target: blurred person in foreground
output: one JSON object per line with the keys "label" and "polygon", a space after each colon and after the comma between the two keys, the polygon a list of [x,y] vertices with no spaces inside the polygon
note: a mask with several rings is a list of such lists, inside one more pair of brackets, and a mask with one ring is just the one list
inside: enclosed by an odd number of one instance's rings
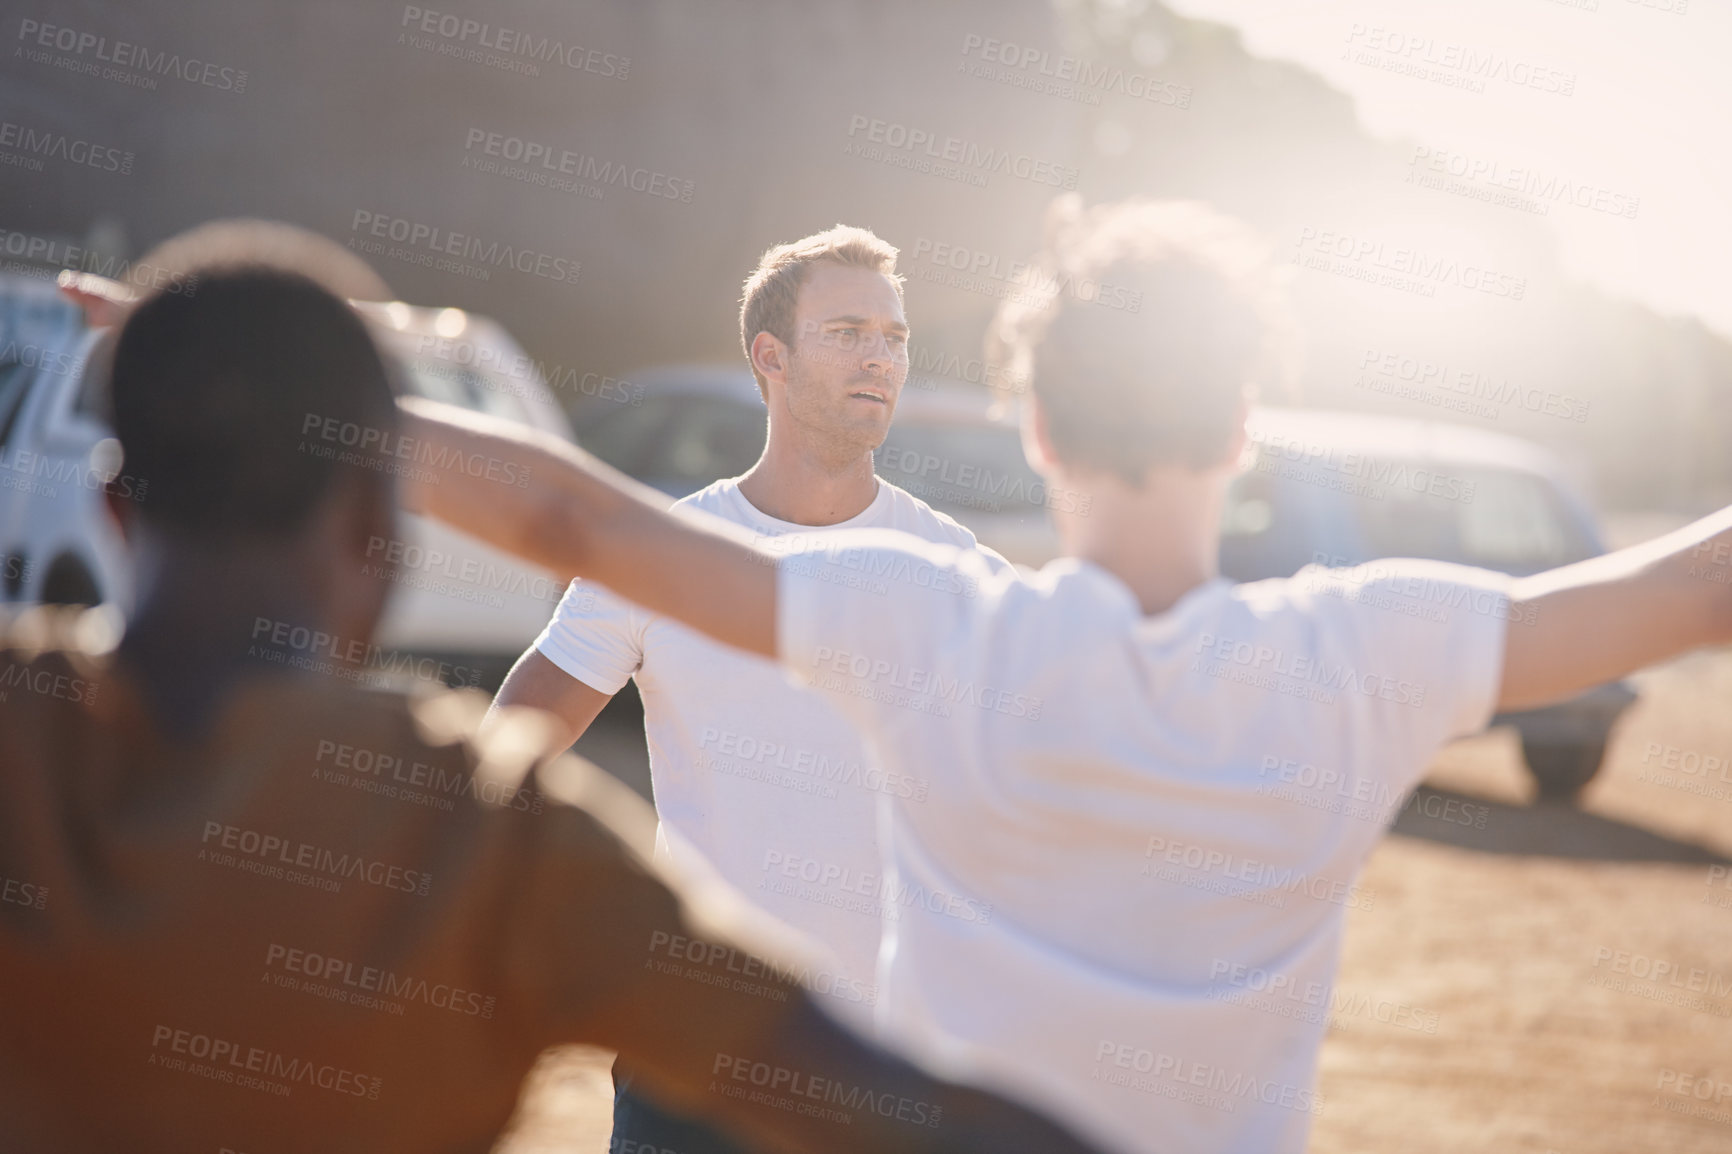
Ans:
{"label": "blurred person in foreground", "polygon": [[[917,800],[926,789],[919,776],[884,772],[863,746],[858,732],[833,706],[794,687],[774,663],[725,647],[667,618],[658,618],[587,580],[573,581],[550,623],[505,679],[496,703],[542,708],[566,723],[560,740],[576,740],[626,681],[635,678],[641,692],[658,826],[658,849],[679,857],[695,850],[749,902],[809,936],[829,956],[802,981],[850,1024],[869,1029],[877,1000],[875,973],[883,905],[900,906],[902,916],[925,916],[921,903],[886,886],[876,809],[893,794]],[[894,248],[866,229],[840,226],[766,251],[744,285],[740,310],[741,344],[767,407],[767,439],[759,460],[744,475],[718,481],[676,504],[743,526],[766,549],[783,552],[808,547],[818,529],[892,529],[963,550],[979,547],[971,531],[875,473],[873,454],[884,441],[907,378],[909,336]],[[729,1147],[668,1113],[632,1089],[629,1068],[617,1069],[614,1141],[699,1154]],[[816,901],[800,876],[814,867],[849,882],[845,901]]]}
{"label": "blurred person in foreground", "polygon": [[[1225,492],[1243,457],[1248,392],[1265,376],[1275,305],[1266,288],[1263,251],[1241,225],[1197,204],[1134,201],[1087,210],[1068,197],[1051,210],[1039,299],[1005,303],[988,338],[998,367],[1033,386],[1023,411],[1026,454],[1052,485],[1088,495],[1089,516],[1054,510],[1066,555],[1032,577],[990,571],[977,555],[890,533],[837,533],[778,559],[726,527],[666,513],[636,487],[570,447],[422,406],[410,426],[431,444],[499,455],[534,469],[535,485],[506,503],[481,484],[411,485],[413,502],[562,573],[579,573],[808,680],[866,733],[886,768],[930,781],[923,804],[894,803],[888,865],[904,883],[992,906],[991,922],[926,917],[887,924],[880,1013],[886,1035],[963,1053],[995,1079],[1114,1149],[1300,1153],[1317,1111],[1316,1071],[1348,907],[1360,903],[1359,868],[1441,745],[1483,727],[1496,711],[1551,703],[1698,646],[1732,641],[1732,590],[1711,563],[1732,554],[1732,509],[1643,546],[1520,580],[1458,565],[1406,560],[1234,586],[1217,574],[1218,529]],[[1311,766],[1354,798],[1383,799],[1373,821],[1318,794],[1272,789],[1286,766]],[[1065,288],[1092,280],[1141,292],[1140,314],[1104,310]],[[951,583],[910,577],[927,566],[955,575]],[[853,587],[855,574],[885,582],[885,592]]]}
{"label": "blurred person in foreground", "polygon": [[[503,1129],[536,1054],[552,1044],[583,1041],[617,1049],[655,1095],[761,1149],[779,1151],[1085,1149],[1035,1114],[939,1080],[854,1039],[784,975],[800,968],[802,945],[702,875],[676,880],[651,860],[652,813],[626,789],[560,749],[546,717],[520,710],[478,734],[485,703],[476,695],[363,691],[387,589],[364,566],[367,541],[392,535],[398,423],[386,367],[357,314],[311,279],[272,267],[198,268],[195,289],[148,298],[127,315],[112,352],[111,405],[128,475],[149,484],[142,502],[108,494],[128,542],[138,605],[116,647],[104,643],[94,617],[31,611],[0,629],[0,978],[7,1002],[0,1039],[0,1150],[484,1151]],[[308,421],[330,421],[367,439],[346,459],[316,451]]]}

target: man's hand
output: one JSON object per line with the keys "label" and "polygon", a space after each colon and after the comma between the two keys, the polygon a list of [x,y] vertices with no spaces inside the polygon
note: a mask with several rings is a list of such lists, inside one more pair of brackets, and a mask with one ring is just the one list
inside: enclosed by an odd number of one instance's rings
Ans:
{"label": "man's hand", "polygon": [[1732,527],[1732,507],[1654,541],[1517,581],[1512,590],[1513,610],[1507,636],[1499,710],[1527,709],[1558,701],[1698,647],[1732,642]]}
{"label": "man's hand", "polygon": [[[548,569],[564,581],[579,575],[598,582],[647,609],[679,621],[723,643],[764,657],[776,656],[776,557],[753,546],[745,530],[701,513],[669,513],[660,495],[558,438],[450,406],[408,397],[399,401],[404,436],[418,443],[417,468],[400,483],[404,507],[431,515],[501,549]],[[507,479],[527,477],[526,485]]]}

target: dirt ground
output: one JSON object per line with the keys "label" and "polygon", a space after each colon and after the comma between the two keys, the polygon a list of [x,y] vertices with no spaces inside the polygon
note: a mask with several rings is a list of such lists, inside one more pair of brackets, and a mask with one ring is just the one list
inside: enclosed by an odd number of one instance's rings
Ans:
{"label": "dirt ground", "polygon": [[[1462,1152],[1597,1154],[1732,1151],[1732,889],[1725,866],[1732,857],[1732,652],[1694,656],[1637,679],[1644,695],[1617,731],[1603,773],[1575,808],[1533,805],[1512,734],[1496,731],[1445,750],[1418,797],[1370,861],[1361,883],[1376,894],[1371,907],[1351,911],[1333,1026],[1321,1058],[1322,1108],[1310,1147],[1321,1154]],[[608,1130],[608,1056],[592,1051],[550,1052],[528,1085],[518,1131],[501,1145],[508,1154],[547,1150],[603,1152]]]}

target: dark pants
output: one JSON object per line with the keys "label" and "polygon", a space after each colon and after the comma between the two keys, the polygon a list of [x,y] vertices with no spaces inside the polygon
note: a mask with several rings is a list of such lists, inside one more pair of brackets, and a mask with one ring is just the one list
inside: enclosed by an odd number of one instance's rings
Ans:
{"label": "dark pants", "polygon": [[608,1148],[609,1154],[749,1154],[744,1150],[704,1124],[664,1111],[647,1099],[631,1091],[631,1078],[616,1064],[613,1070],[615,1090],[612,1137]]}

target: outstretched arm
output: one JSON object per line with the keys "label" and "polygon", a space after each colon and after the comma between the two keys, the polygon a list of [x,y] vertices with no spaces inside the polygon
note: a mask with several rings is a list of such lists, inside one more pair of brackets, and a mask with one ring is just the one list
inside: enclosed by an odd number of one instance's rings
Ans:
{"label": "outstretched arm", "polygon": [[1508,630],[1499,707],[1504,710],[1531,708],[1557,701],[1698,647],[1732,642],[1732,541],[1732,508],[1727,508],[1654,541],[1517,581],[1510,593],[1515,604]]}
{"label": "outstretched arm", "polygon": [[[776,572],[774,555],[756,548],[745,530],[702,514],[666,511],[659,495],[562,440],[450,406],[414,399],[400,400],[404,443],[414,442],[416,467],[400,483],[405,507],[432,515],[482,540],[546,568],[565,581],[577,576],[597,581],[652,611],[676,619],[726,644],[771,658],[776,656]],[[522,487],[499,479],[522,474],[527,469],[528,483]]]}

